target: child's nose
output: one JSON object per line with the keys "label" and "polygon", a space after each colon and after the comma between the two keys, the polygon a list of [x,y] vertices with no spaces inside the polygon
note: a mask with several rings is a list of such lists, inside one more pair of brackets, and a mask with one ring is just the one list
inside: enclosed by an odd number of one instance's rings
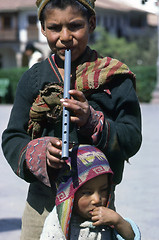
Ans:
{"label": "child's nose", "polygon": [[69,30],[70,29],[64,28],[63,28],[60,35],[60,40],[63,41],[67,42],[71,40],[72,40],[72,36]]}
{"label": "child's nose", "polygon": [[96,194],[95,192],[92,196],[92,204],[97,204],[101,203],[101,198],[100,194],[96,192]]}

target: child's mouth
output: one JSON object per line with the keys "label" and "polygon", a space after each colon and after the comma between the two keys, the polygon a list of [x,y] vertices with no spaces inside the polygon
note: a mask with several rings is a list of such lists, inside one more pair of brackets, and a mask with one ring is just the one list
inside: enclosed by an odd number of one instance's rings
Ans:
{"label": "child's mouth", "polygon": [[92,217],[93,210],[93,209],[89,211],[89,213]]}
{"label": "child's mouth", "polygon": [[65,50],[67,49],[60,49],[59,51],[61,55],[65,55]]}

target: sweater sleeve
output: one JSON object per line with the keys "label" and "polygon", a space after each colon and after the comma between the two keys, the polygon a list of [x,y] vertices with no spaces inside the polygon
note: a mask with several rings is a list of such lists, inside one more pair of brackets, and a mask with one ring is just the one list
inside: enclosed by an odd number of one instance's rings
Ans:
{"label": "sweater sleeve", "polygon": [[[139,228],[134,221],[128,218],[125,218],[126,221],[130,223],[131,226],[135,236],[134,239],[135,240],[141,240],[141,234]],[[116,232],[118,231],[114,230],[114,233],[117,240],[125,240]]]}
{"label": "sweater sleeve", "polygon": [[115,173],[115,178],[118,174],[117,180],[116,178],[115,183],[119,183],[121,179],[122,172],[124,164],[124,160],[127,160],[131,157],[136,154],[140,147],[142,139],[141,130],[141,113],[138,99],[134,88],[131,79],[126,79],[126,80],[117,85],[111,89],[109,94],[105,91],[93,94],[88,98],[89,103],[93,109],[93,112],[91,109],[91,114],[93,114],[93,122],[90,118],[88,123],[79,130],[81,135],[87,138],[89,137],[91,144],[93,144],[100,149],[105,153],[108,159],[112,169]]}
{"label": "sweater sleeve", "polygon": [[[3,133],[2,138],[2,147],[4,155],[14,172],[20,177],[28,182],[32,182],[37,181],[37,177],[35,173],[35,167],[34,170],[32,165],[31,167],[31,161],[30,164],[26,160],[26,153],[28,153],[31,148],[32,144],[30,136],[27,133],[28,124],[29,118],[29,114],[30,108],[41,86],[40,85],[37,77],[38,65],[34,66],[34,67],[26,72],[24,74],[20,80],[17,87],[16,95],[7,128]],[[36,150],[44,146],[47,140],[44,138],[40,140],[43,141],[43,146],[41,142],[41,144],[37,145]],[[40,170],[40,164],[39,167]],[[45,163],[40,163],[43,164]]]}
{"label": "sweater sleeve", "polygon": [[[42,182],[47,186],[51,187],[51,184],[49,178],[48,167],[46,161],[46,149],[47,145],[51,138],[52,137],[43,137],[32,140],[28,143],[26,151],[25,160],[25,164],[26,168],[25,171],[29,170],[29,172],[35,176],[38,180]],[[54,170],[52,168],[52,174]]]}

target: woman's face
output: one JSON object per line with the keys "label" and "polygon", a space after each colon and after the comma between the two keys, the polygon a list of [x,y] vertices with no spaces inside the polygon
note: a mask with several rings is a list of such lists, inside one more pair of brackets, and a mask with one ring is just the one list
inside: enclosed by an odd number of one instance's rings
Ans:
{"label": "woman's face", "polygon": [[42,32],[43,34],[47,39],[50,49],[59,56],[61,60],[65,60],[65,50],[67,49],[71,49],[71,57],[72,61],[75,61],[85,50],[88,42],[89,36],[90,33],[94,31],[95,25],[95,16],[91,16],[89,23],[87,19],[87,18],[82,15],[80,11],[78,11],[75,7],[69,6],[65,9],[58,9],[60,8],[49,9],[45,10],[45,15],[44,30],[42,27]]}

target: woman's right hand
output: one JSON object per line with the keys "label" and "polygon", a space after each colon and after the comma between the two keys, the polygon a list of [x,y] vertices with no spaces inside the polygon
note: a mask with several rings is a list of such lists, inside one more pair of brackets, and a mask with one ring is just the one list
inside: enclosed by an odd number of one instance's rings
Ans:
{"label": "woman's right hand", "polygon": [[46,153],[46,157],[48,166],[52,168],[59,169],[63,167],[64,162],[65,161],[61,159],[62,151],[62,141],[57,138],[55,138],[53,137],[50,141],[47,146]]}

